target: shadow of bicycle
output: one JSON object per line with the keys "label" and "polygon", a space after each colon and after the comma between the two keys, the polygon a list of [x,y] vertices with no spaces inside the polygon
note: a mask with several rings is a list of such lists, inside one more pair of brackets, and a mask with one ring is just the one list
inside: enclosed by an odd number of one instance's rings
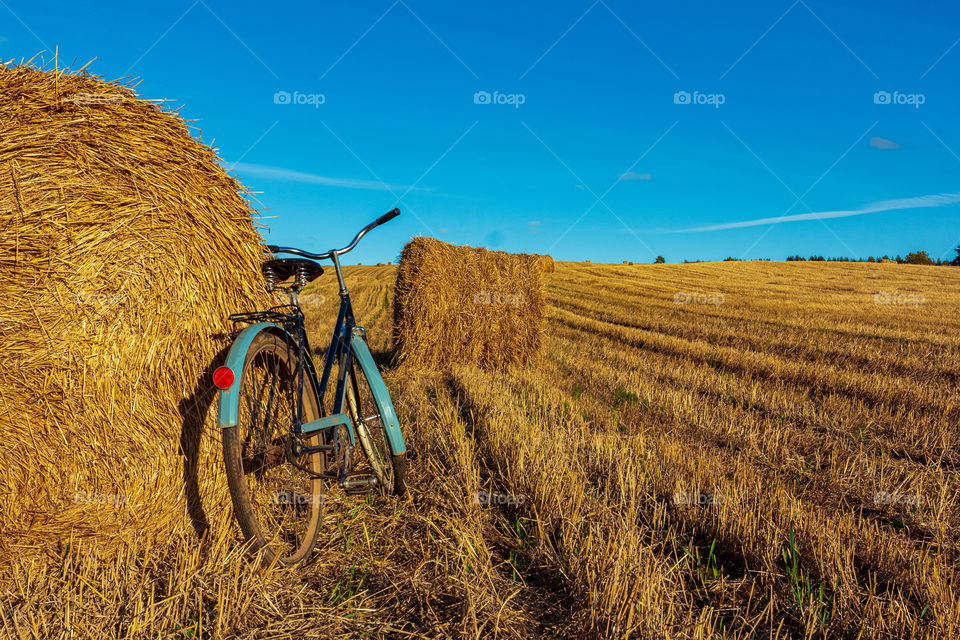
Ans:
{"label": "shadow of bicycle", "polygon": [[[204,426],[207,422],[211,406],[217,398],[217,390],[212,381],[213,371],[224,362],[230,347],[229,342],[215,356],[198,378],[192,394],[181,401],[178,406],[182,421],[180,444],[180,454],[182,458],[183,484],[188,514],[195,532],[201,540],[205,539],[210,527],[210,519],[204,504],[200,484],[200,464],[204,441]],[[206,433],[207,438],[220,437],[220,433]],[[213,446],[213,442],[207,442],[208,446]],[[207,472],[215,472],[212,468]]]}

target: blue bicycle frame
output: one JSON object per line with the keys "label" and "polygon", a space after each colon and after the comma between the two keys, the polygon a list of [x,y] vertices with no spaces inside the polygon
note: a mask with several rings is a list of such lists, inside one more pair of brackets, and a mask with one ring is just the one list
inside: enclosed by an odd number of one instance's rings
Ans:
{"label": "blue bicycle frame", "polygon": [[[369,230],[399,215],[399,211],[394,209],[363,229],[346,248],[315,255],[298,249],[270,246],[272,253],[291,253],[314,259],[330,258],[334,264],[339,286],[340,306],[331,342],[326,352],[322,375],[319,379],[311,357],[312,353],[303,323],[304,318],[293,293],[291,305],[272,308],[268,311],[230,315],[233,322],[252,322],[235,339],[224,365],[234,371],[234,382],[220,394],[219,426],[225,428],[237,425],[239,410],[239,387],[247,352],[255,337],[262,331],[274,332],[285,341],[290,349],[296,350],[297,374],[296,404],[293,431],[297,437],[325,430],[323,444],[301,448],[301,453],[334,452],[342,443],[331,442],[330,431],[342,424],[347,427],[351,447],[357,443],[353,422],[344,411],[347,379],[355,358],[369,384],[379,411],[393,455],[398,457],[406,451],[395,410],[372,355],[363,338],[364,329],[357,326],[349,294],[344,281],[339,256],[352,249]],[[314,393],[321,418],[303,423],[303,388]],[[331,412],[327,416],[324,401],[335,362],[339,367]],[[345,480],[346,468],[340,470],[340,481]],[[294,313],[282,313],[282,309],[291,309]]]}

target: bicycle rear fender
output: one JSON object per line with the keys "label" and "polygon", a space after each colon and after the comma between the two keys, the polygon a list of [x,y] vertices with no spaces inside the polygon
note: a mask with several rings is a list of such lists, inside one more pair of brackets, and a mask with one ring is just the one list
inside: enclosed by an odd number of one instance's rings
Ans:
{"label": "bicycle rear fender", "polygon": [[268,322],[260,322],[249,325],[240,332],[231,347],[223,366],[230,368],[234,374],[234,382],[229,388],[220,392],[218,415],[218,424],[221,429],[236,426],[238,421],[239,397],[239,388],[248,349],[257,335],[263,331],[280,332],[286,338],[293,339],[279,324]]}
{"label": "bicycle rear fender", "polygon": [[369,383],[377,404],[383,414],[381,418],[384,424],[393,455],[398,456],[406,452],[399,422],[389,393],[383,381],[369,348],[363,339],[354,334],[351,341],[352,351]]}

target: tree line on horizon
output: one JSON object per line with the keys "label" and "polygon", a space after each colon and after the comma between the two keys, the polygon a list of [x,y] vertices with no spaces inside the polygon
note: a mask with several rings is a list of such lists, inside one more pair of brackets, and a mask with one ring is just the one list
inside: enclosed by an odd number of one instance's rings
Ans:
{"label": "tree line on horizon", "polygon": [[857,259],[846,257],[833,257],[827,258],[815,255],[805,258],[799,255],[788,256],[786,261],[815,261],[838,262],[866,262],[871,263],[887,261],[902,264],[929,265],[938,266],[960,266],[960,247],[956,247],[956,255],[952,260],[946,261],[939,258],[935,261],[927,251],[921,250],[908,253],[905,257],[898,254],[894,257],[884,255],[880,257],[870,256],[865,259],[861,258]]}
{"label": "tree line on horizon", "polygon": [[[821,255],[812,255],[808,257],[793,255],[787,257],[785,261],[838,262],[878,263],[884,261],[902,264],[930,265],[935,266],[960,266],[960,245],[955,249],[956,255],[952,260],[947,261],[940,259],[934,260],[927,251],[921,250],[908,253],[905,257],[900,255],[893,257],[885,255],[879,257],[871,256],[867,258],[831,257],[825,257]],[[657,256],[654,262],[656,264],[662,264],[666,262],[664,256]],[[693,260],[683,259],[684,264],[704,262],[703,260]],[[742,261],[738,258],[729,256],[722,261]],[[762,258],[761,261],[772,261],[768,258]]]}

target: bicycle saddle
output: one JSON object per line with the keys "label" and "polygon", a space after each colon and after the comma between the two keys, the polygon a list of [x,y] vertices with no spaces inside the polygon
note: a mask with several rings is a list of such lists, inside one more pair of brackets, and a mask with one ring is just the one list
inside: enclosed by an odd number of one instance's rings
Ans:
{"label": "bicycle saddle", "polygon": [[301,285],[311,282],[324,273],[321,265],[309,259],[295,258],[283,258],[266,261],[261,264],[261,269],[265,278],[271,286],[284,282],[289,279],[295,277],[300,281]]}

